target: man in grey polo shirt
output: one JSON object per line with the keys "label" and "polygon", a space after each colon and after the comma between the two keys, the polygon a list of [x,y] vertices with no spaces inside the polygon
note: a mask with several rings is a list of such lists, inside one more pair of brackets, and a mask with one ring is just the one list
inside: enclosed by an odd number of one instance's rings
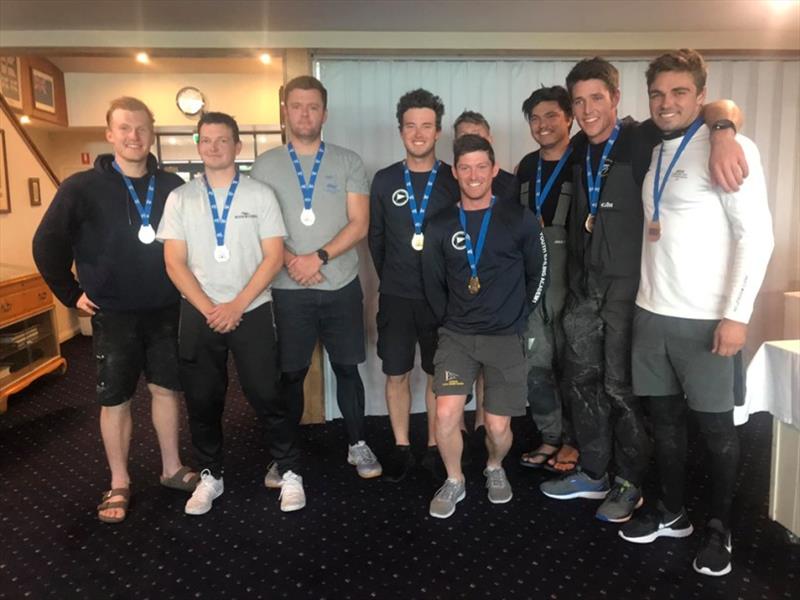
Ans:
{"label": "man in grey polo shirt", "polygon": [[283,107],[290,139],[289,144],[266,152],[257,159],[252,170],[253,177],[270,185],[276,192],[289,234],[284,252],[284,267],[273,283],[281,369],[281,398],[288,419],[296,434],[268,472],[264,482],[267,487],[279,487],[282,473],[295,470],[299,452],[296,442],[304,402],[303,385],[316,341],[320,339],[328,353],[337,381],[337,401],[344,419],[349,440],[347,459],[363,478],[379,477],[382,472],[381,465],[365,442],[364,425],[364,388],[357,365],[365,360],[362,292],[358,276],[358,258],[355,246],[366,237],[369,219],[369,184],[361,158],[352,151],[321,141],[321,130],[326,117],[327,91],[316,78],[301,75],[285,85]]}

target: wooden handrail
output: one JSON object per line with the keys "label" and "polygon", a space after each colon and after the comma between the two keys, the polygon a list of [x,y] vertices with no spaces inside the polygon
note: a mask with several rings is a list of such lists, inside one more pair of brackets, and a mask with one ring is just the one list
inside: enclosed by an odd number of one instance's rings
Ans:
{"label": "wooden handrail", "polygon": [[2,95],[0,95],[0,106],[5,114],[28,148],[35,157],[40,165],[44,170],[56,188],[60,185],[60,181],[52,169],[47,161],[31,139],[20,122],[18,118]]}

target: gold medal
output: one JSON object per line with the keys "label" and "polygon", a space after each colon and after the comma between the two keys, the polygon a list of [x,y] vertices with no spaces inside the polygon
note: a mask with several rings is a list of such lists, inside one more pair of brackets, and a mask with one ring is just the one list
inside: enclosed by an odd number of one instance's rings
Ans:
{"label": "gold medal", "polygon": [[421,233],[415,233],[412,237],[411,244],[412,248],[417,251],[422,251],[424,246],[424,235]]}
{"label": "gold medal", "polygon": [[648,241],[655,242],[659,240],[661,236],[661,228],[660,221],[652,221],[648,223],[647,233]]}
{"label": "gold medal", "polygon": [[480,284],[478,276],[470,276],[468,284],[468,291],[471,295],[475,295],[479,292],[480,288]]}
{"label": "gold medal", "polygon": [[592,233],[593,231],[594,226],[595,222],[595,215],[591,214],[587,216],[585,223],[585,228],[587,232]]}

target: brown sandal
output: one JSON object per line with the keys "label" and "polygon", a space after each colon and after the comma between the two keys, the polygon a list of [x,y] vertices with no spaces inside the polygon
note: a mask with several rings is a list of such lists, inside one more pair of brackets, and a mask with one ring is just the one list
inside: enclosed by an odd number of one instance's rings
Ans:
{"label": "brown sandal", "polygon": [[200,480],[200,475],[196,472],[192,473],[192,477],[184,481],[184,477],[192,471],[189,466],[183,466],[175,473],[170,477],[160,477],[160,484],[168,488],[189,492],[193,492]]}
{"label": "brown sandal", "polygon": [[[98,516],[99,520],[106,523],[117,523],[121,522],[126,518],[130,500],[130,487],[124,488],[114,488],[105,492],[101,499],[101,504],[97,505]],[[111,517],[103,515],[102,511],[117,508],[123,509],[124,513],[121,517]],[[122,496],[124,500],[112,501],[109,499],[115,496]]]}

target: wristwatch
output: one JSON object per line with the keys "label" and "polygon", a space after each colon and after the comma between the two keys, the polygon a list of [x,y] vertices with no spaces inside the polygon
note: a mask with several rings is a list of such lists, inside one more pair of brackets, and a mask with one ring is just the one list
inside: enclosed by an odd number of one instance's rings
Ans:
{"label": "wristwatch", "polygon": [[320,259],[322,261],[323,265],[327,265],[329,260],[329,255],[327,251],[322,248],[321,248],[316,251],[317,255]]}
{"label": "wristwatch", "polygon": [[718,131],[726,129],[732,129],[736,135],[737,131],[735,124],[731,120],[727,119],[720,119],[714,123],[711,127],[711,131]]}

